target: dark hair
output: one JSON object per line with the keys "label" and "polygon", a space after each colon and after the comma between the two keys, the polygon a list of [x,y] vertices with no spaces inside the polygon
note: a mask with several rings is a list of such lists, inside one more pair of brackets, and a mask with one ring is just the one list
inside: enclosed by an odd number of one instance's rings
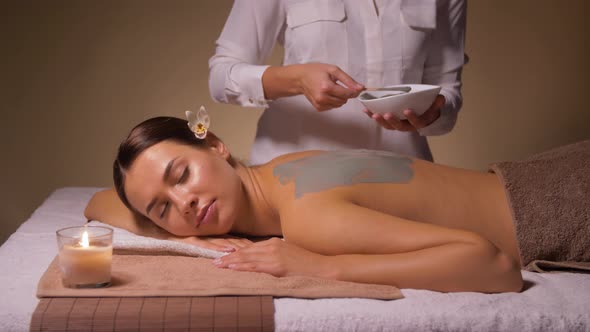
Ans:
{"label": "dark hair", "polygon": [[[130,204],[124,189],[125,175],[136,159],[143,151],[154,145],[163,141],[170,140],[182,144],[199,147],[207,146],[206,139],[198,139],[188,126],[187,120],[171,117],[155,117],[144,121],[133,128],[125,140],[120,144],[117,155],[113,165],[113,177],[116,190],[121,200],[130,210],[136,211]],[[212,134],[207,137],[216,137]]]}

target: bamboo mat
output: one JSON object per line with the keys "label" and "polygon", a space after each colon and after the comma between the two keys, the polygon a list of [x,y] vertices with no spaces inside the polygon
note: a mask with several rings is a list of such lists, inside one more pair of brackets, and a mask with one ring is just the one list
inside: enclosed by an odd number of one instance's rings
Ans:
{"label": "bamboo mat", "polygon": [[202,332],[213,331],[265,332],[274,330],[274,304],[271,296],[218,296],[214,297],[143,297],[103,298],[42,298],[33,314],[29,331],[198,331]]}

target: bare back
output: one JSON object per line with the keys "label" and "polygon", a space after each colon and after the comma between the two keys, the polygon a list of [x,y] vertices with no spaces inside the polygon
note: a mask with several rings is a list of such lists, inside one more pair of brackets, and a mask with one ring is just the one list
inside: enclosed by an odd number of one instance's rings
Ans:
{"label": "bare back", "polygon": [[[292,221],[309,217],[310,209],[320,205],[313,202],[322,202],[320,209],[330,210],[330,205],[345,202],[407,220],[474,232],[485,238],[515,259],[519,257],[511,216],[504,190],[496,175],[439,165],[391,153],[360,150],[362,151],[322,152],[315,151],[291,154],[278,158],[260,168],[265,182],[271,179],[276,204],[282,211],[281,224],[285,237],[289,237],[289,230],[296,230],[300,223]],[[365,227],[377,227],[368,222],[358,221]],[[302,234],[296,231],[292,234]],[[291,208],[295,206],[304,208]]]}

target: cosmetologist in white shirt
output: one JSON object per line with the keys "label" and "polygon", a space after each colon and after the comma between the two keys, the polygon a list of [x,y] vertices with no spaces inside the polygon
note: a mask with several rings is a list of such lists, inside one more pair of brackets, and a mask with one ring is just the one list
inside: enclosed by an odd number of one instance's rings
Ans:
{"label": "cosmetologist in white shirt", "polygon": [[[461,87],[461,72],[467,58],[464,53],[467,0],[236,0],[216,45],[216,52],[209,62],[210,73],[209,84],[212,97],[219,102],[266,108],[259,121],[250,159],[251,164],[263,163],[281,154],[305,150],[368,149],[392,151],[430,160],[432,156],[425,136],[445,134],[452,130],[462,104]],[[405,127],[383,125],[383,119],[373,120],[363,113],[364,106],[355,98],[365,86],[376,87],[413,83],[423,83],[443,86],[431,120],[424,120],[414,127],[406,122]],[[276,43],[284,46],[283,66],[270,66],[264,64]]]}

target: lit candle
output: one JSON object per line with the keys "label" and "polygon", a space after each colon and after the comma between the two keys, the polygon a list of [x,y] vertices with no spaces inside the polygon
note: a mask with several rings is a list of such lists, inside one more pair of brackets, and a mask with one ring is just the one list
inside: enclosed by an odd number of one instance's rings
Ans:
{"label": "lit candle", "polygon": [[87,287],[100,287],[108,285],[111,279],[112,247],[112,229],[98,226],[88,226],[86,227],[72,227],[63,229],[58,231],[59,261],[63,284],[68,287],[78,288]]}

